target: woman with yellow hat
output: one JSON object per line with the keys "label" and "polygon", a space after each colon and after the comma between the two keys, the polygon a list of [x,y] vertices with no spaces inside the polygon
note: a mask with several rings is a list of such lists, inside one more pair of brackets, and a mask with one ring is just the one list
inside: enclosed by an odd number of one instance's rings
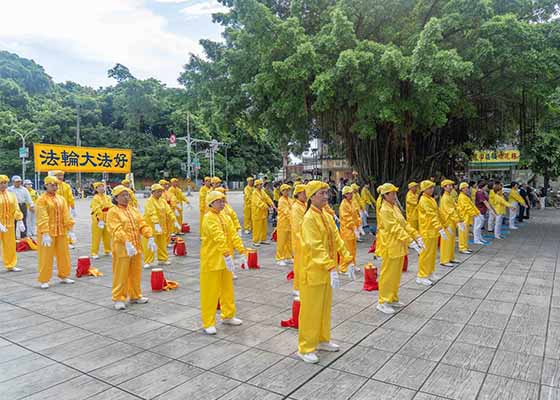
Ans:
{"label": "woman with yellow hat", "polygon": [[121,182],[121,185],[128,189],[129,189],[129,195],[130,197],[129,206],[139,209],[139,204],[134,192],[134,191],[131,186],[131,181],[128,179],[126,179]]}
{"label": "woman with yellow hat", "polygon": [[339,350],[339,346],[330,341],[332,289],[340,286],[337,269],[337,255],[340,254],[342,263],[349,262],[352,258],[339,234],[334,221],[332,217],[324,212],[323,208],[328,203],[328,184],[318,181],[311,181],[306,186],[306,194],[308,199],[309,207],[303,219],[302,228],[302,261],[300,275],[300,297],[301,305],[299,319],[298,356],[307,363],[317,363],[319,360],[316,354],[316,350],[334,352]]}
{"label": "woman with yellow hat", "polygon": [[38,242],[38,265],[39,273],[38,280],[41,284],[41,288],[46,289],[49,287],[49,282],[52,276],[54,258],[56,258],[57,264],[57,270],[61,283],[68,284],[75,283],[69,278],[71,271],[71,264],[68,243],[68,239],[75,243],[76,237],[72,229],[74,225],[74,221],[70,215],[70,211],[65,199],[57,193],[59,181],[53,176],[47,176],[44,181],[46,192],[39,197],[36,204],[37,220]]}
{"label": "woman with yellow hat", "polygon": [[277,239],[276,260],[278,265],[282,266],[286,266],[287,264],[292,262],[293,255],[292,242],[291,238],[292,232],[290,217],[291,213],[291,205],[289,197],[289,194],[291,187],[285,183],[280,186],[280,191],[281,195],[278,201],[278,217],[276,231],[277,229]]}
{"label": "woman with yellow hat", "polygon": [[93,259],[98,259],[99,255],[98,254],[101,240],[103,240],[103,244],[105,255],[109,255],[111,250],[111,241],[109,232],[106,226],[106,220],[109,209],[112,208],[113,204],[110,197],[105,194],[105,185],[101,182],[97,182],[93,184],[93,186],[96,192],[90,205],[91,213],[92,238],[91,249],[91,255]]}
{"label": "woman with yellow hat", "polygon": [[253,228],[252,230],[253,242],[254,246],[258,247],[261,244],[270,244],[267,240],[267,230],[268,224],[267,220],[268,216],[268,212],[270,208],[276,208],[268,195],[263,189],[263,181],[258,178],[255,182],[255,188],[253,191],[251,201],[251,212]]}
{"label": "woman with yellow hat", "polygon": [[434,273],[437,253],[438,238],[440,235],[442,239],[447,239],[447,233],[444,228],[436,200],[433,197],[435,186],[435,182],[428,180],[423,180],[420,185],[420,190],[421,194],[417,208],[418,212],[419,232],[424,244],[424,250],[419,254],[418,269],[418,274],[416,279],[416,283],[430,286],[439,279]]}
{"label": "woman with yellow hat", "polygon": [[292,232],[291,239],[292,237],[292,246],[294,255],[294,259],[293,269],[294,273],[293,286],[293,293],[295,296],[299,296],[299,284],[302,259],[302,225],[304,216],[307,209],[307,199],[305,189],[305,185],[299,184],[300,185],[295,185],[293,193],[295,200],[291,207],[290,220]]}
{"label": "woman with yellow hat", "polygon": [[17,267],[16,241],[14,220],[17,224],[19,232],[25,231],[25,226],[23,222],[23,214],[20,209],[16,196],[7,190],[9,181],[8,175],[0,175],[0,240],[2,243],[2,253],[4,266],[8,271],[17,272],[22,270]]}
{"label": "woman with yellow hat", "polygon": [[65,199],[68,206],[70,210],[72,218],[77,218],[77,213],[75,209],[75,200],[73,194],[72,188],[69,184],[65,182],[65,171],[56,170],[51,172],[52,176],[54,176],[58,181],[58,189],[57,194],[61,196]]}
{"label": "woman with yellow hat", "polygon": [[243,257],[242,263],[246,263],[245,257],[246,251],[241,240],[235,231],[231,219],[227,218],[223,212],[225,205],[225,195],[217,191],[210,191],[207,196],[207,205],[209,210],[205,215],[201,231],[202,237],[200,260],[200,295],[201,317],[205,333],[212,335],[216,334],[215,318],[218,301],[220,305],[222,324],[238,326],[242,324],[241,320],[235,317],[236,311],[234,298],[233,275],[235,268],[233,257],[234,248]]}
{"label": "woman with yellow hat", "polygon": [[396,308],[400,308],[405,305],[399,301],[398,293],[402,272],[404,258],[408,251],[409,243],[420,255],[424,245],[422,239],[416,230],[406,222],[397,203],[397,196],[398,188],[389,182],[382,185],[379,193],[383,198],[382,206],[380,211],[381,219],[381,232],[384,244],[381,256],[382,257],[381,272],[379,282],[379,296],[377,309],[386,314],[393,314]]}
{"label": "woman with yellow hat", "polygon": [[227,199],[227,189],[223,187],[220,187],[216,188],[216,192],[217,191],[223,194],[224,194],[224,204],[225,202],[223,213],[228,216],[231,220],[235,231],[238,235],[239,236],[241,236],[241,226],[238,217],[236,213],[229,203]]}
{"label": "woman with yellow hat", "polygon": [[[368,207],[370,206],[374,208],[375,206],[375,199],[371,193],[369,189],[367,184],[365,184],[362,189],[360,193],[360,196],[364,205],[365,212],[367,217],[368,211]],[[366,221],[367,223],[367,218]]]}
{"label": "woman with yellow hat", "polygon": [[346,248],[350,253],[353,259],[345,263],[341,263],[340,268],[340,272],[347,274],[353,281],[355,278],[355,272],[353,266],[356,262],[357,246],[356,242],[360,235],[359,230],[361,223],[354,207],[353,198],[355,194],[353,190],[350,186],[345,186],[342,190],[343,199],[340,205],[339,211],[340,219],[340,235],[345,244]]}
{"label": "woman with yellow hat", "polygon": [[203,186],[199,190],[199,213],[200,211],[199,220],[199,229],[201,229],[204,216],[207,210],[206,201],[206,197],[208,192],[212,190],[212,178],[208,176],[204,178]]}
{"label": "woman with yellow hat", "polygon": [[[151,187],[151,195],[145,204],[144,219],[149,224],[154,236],[157,247],[157,259],[160,264],[169,265],[171,264],[168,258],[167,245],[167,240],[169,233],[167,230],[169,226],[173,226],[173,223],[177,223],[173,212],[163,197],[164,188],[159,184],[153,184]],[[155,261],[155,253],[148,244],[148,240],[144,237],[143,241],[144,257],[144,268],[150,268]]]}
{"label": "woman with yellow hat", "polygon": [[148,299],[142,296],[141,284],[142,270],[142,247],[140,238],[144,237],[147,242],[147,247],[153,252],[157,251],[157,247],[152,235],[153,231],[137,209],[130,204],[132,191],[121,184],[113,189],[113,202],[116,206],[109,209],[106,219],[107,229],[110,233],[112,240],[112,269],[113,273],[112,288],[112,299],[116,310],[125,310],[127,298],[131,303],[142,304],[147,303]]}
{"label": "woman with yellow hat", "polygon": [[440,245],[440,264],[445,267],[453,267],[460,262],[454,260],[455,254],[456,232],[458,227],[461,232],[466,229],[465,225],[461,220],[457,209],[457,205],[453,197],[452,192],[454,189],[454,181],[445,178],[441,183],[444,192],[440,200],[439,208],[442,224],[448,232],[447,238],[442,238]]}
{"label": "woman with yellow hat", "polygon": [[171,185],[168,190],[175,198],[177,202],[177,209],[176,218],[179,225],[183,225],[183,204],[189,205],[189,201],[185,194],[183,193],[181,188],[179,185],[179,180],[176,178],[172,178],[170,181]]}
{"label": "woman with yellow hat", "polygon": [[469,195],[469,186],[467,182],[462,182],[459,186],[460,191],[457,202],[457,209],[462,221],[465,226],[465,230],[459,230],[459,252],[463,254],[470,254],[473,252],[468,247],[469,231],[469,227],[474,219],[481,214],[474,204]]}
{"label": "woman with yellow hat", "polygon": [[383,241],[382,235],[380,230],[381,222],[381,216],[380,212],[382,205],[383,197],[380,193],[382,186],[378,186],[376,190],[377,194],[376,205],[376,223],[375,246],[375,253],[374,253],[376,257],[381,257],[382,250],[383,246],[382,239]]}
{"label": "woman with yellow hat", "polygon": [[251,199],[254,188],[254,181],[253,177],[247,177],[247,184],[244,189],[243,201],[244,209],[244,216],[243,214],[245,234],[249,234],[252,228],[251,209]]}
{"label": "woman with yellow hat", "polygon": [[[358,229],[360,235],[365,235],[363,228],[364,225],[367,224],[367,217],[364,222],[364,213],[365,207],[361,198],[360,193],[360,187],[355,182],[350,186],[353,191],[352,203],[354,207],[355,212],[357,216],[360,221],[360,225]],[[363,241],[359,238],[358,236],[358,241]]]}
{"label": "woman with yellow hat", "polygon": [[171,242],[171,236],[174,235],[180,231],[180,225],[178,222],[177,218],[179,214],[179,203],[176,197],[169,190],[171,186],[169,181],[163,179],[158,182],[164,189],[162,197],[167,203],[171,209],[174,215],[173,220],[168,220],[166,230],[168,234],[167,239],[167,245],[170,246]]}
{"label": "woman with yellow hat", "polygon": [[418,215],[417,210],[418,200],[418,192],[419,184],[413,181],[408,184],[408,191],[406,197],[406,218],[408,223],[416,230],[418,230]]}
{"label": "woman with yellow hat", "polygon": [[493,189],[495,193],[494,200],[494,206],[496,213],[494,231],[494,235],[495,239],[504,239],[501,235],[502,226],[503,220],[505,217],[507,208],[513,209],[515,207],[505,199],[503,193],[503,187],[500,181],[496,181],[494,185]]}

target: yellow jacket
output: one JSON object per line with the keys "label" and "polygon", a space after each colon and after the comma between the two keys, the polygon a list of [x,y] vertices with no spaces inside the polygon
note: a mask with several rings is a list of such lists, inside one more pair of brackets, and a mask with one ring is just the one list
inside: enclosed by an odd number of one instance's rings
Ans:
{"label": "yellow jacket", "polygon": [[420,197],[417,208],[418,212],[419,230],[420,235],[424,238],[437,238],[439,235],[439,231],[444,228],[442,222],[437,204],[434,198],[424,193]]}
{"label": "yellow jacket", "polygon": [[291,205],[289,199],[282,195],[278,201],[278,207],[277,230],[280,231],[291,231],[290,215],[291,213]]}
{"label": "yellow jacket", "polygon": [[201,272],[219,271],[226,268],[224,257],[232,254],[235,248],[241,254],[245,254],[246,251],[241,240],[234,229],[231,219],[211,208],[204,216],[201,232],[201,237],[202,241],[200,259],[201,264],[200,269]]}
{"label": "yellow jacket", "polygon": [[[146,202],[144,209],[144,218],[154,232],[154,235],[166,234],[169,226],[172,226],[175,219],[175,215],[163,197],[163,194],[158,200],[152,195]],[[155,232],[154,228],[155,224],[159,224],[162,230],[162,233]]]}
{"label": "yellow jacket", "polygon": [[407,223],[402,214],[398,206],[385,201],[382,205],[380,213],[381,217],[381,232],[383,245],[381,255],[384,258],[397,258],[402,257],[407,254],[410,242],[419,236],[418,232]]}
{"label": "yellow jacket", "polygon": [[341,254],[341,262],[346,263],[351,261],[352,257],[348,251],[338,232],[333,219],[330,215],[315,207],[311,206],[304,216],[302,226],[302,269],[300,273],[300,283],[311,286],[318,285],[326,285],[330,283],[330,270],[337,266],[337,254]]}
{"label": "yellow jacket", "polygon": [[14,219],[19,221],[23,219],[23,215],[19,208],[16,196],[12,193],[5,190],[0,192],[0,223],[7,228],[14,225]]}
{"label": "yellow jacket", "polygon": [[243,199],[244,203],[244,207],[251,207],[251,202],[252,194],[254,190],[254,186],[251,186],[247,185],[244,189],[244,194]]}
{"label": "yellow jacket", "polygon": [[70,217],[69,208],[65,200],[61,195],[45,193],[38,198],[36,205],[36,210],[37,230],[39,234],[43,234],[48,233],[51,237],[66,236],[69,230],[71,230],[74,224],[74,220]]}
{"label": "yellow jacket", "polygon": [[231,219],[234,229],[237,233],[241,228],[237,215],[233,209],[229,204],[230,203],[226,203],[223,212]]}
{"label": "yellow jacket", "polygon": [[129,205],[133,207],[138,208],[139,204],[137,199],[135,195],[135,193],[131,188],[130,191],[130,197],[131,199]]}
{"label": "yellow jacket", "polygon": [[492,188],[489,192],[489,202],[492,207],[496,208],[495,203],[495,196],[496,194]]}
{"label": "yellow jacket", "polygon": [[263,189],[255,189],[252,194],[251,203],[251,216],[253,220],[259,220],[266,219],[268,215],[268,210],[273,204],[270,198]]}
{"label": "yellow jacket", "polygon": [[513,206],[508,202],[507,202],[503,196],[503,194],[500,190],[500,192],[494,194],[494,207],[497,215],[505,215],[506,213],[506,208],[510,208]]}
{"label": "yellow jacket", "polygon": [[361,221],[358,217],[356,211],[352,202],[344,198],[341,203],[339,210],[340,222],[340,233],[341,237],[345,240],[351,240],[355,238],[355,230],[359,228],[361,224]]}
{"label": "yellow jacket", "polygon": [[327,204],[323,207],[323,211],[332,217],[334,217],[336,214],[333,208],[328,204]]}
{"label": "yellow jacket", "polygon": [[92,223],[96,224],[98,221],[102,221],[106,222],[107,213],[113,206],[111,199],[108,195],[104,194],[98,194],[97,192],[94,196],[90,204],[91,213],[92,219]]}
{"label": "yellow jacket", "polygon": [[454,227],[457,223],[461,221],[459,214],[457,210],[457,205],[455,200],[452,194],[444,192],[440,200],[439,209],[440,213],[440,217],[443,225],[447,227]]}
{"label": "yellow jacket", "polygon": [[73,195],[71,186],[67,183],[65,182],[61,182],[58,186],[57,194],[61,196],[65,199],[66,202],[68,207],[73,208],[75,207],[75,203]]}
{"label": "yellow jacket", "polygon": [[406,212],[407,220],[410,221],[417,221],[418,219],[418,215],[417,208],[419,199],[417,193],[413,193],[410,189],[407,193],[406,198]]}
{"label": "yellow jacket", "polygon": [[518,189],[512,188],[509,194],[508,200],[513,201],[515,201],[521,205],[526,205],[526,204],[525,200],[521,196],[517,190]]}
{"label": "yellow jacket", "polygon": [[475,187],[471,187],[470,190],[470,198],[473,203],[475,203],[476,198],[476,194],[477,190]]}
{"label": "yellow jacket", "polygon": [[369,190],[367,186],[364,186],[361,191],[360,197],[361,197],[363,204],[371,206],[375,206],[375,200],[373,196]]}
{"label": "yellow jacket", "polygon": [[301,250],[301,236],[303,219],[306,211],[306,204],[298,200],[296,200],[292,206],[290,216],[291,217],[290,221],[292,233],[291,237],[294,251]]}
{"label": "yellow jacket", "polygon": [[454,200],[457,201],[458,197],[458,195],[457,191],[453,188],[451,192],[451,195]]}
{"label": "yellow jacket", "polygon": [[177,206],[180,210],[182,208],[181,205],[182,203],[189,204],[189,200],[188,199],[182,191],[180,187],[175,187],[171,186],[168,191],[176,198],[177,202]]}
{"label": "yellow jacket", "polygon": [[354,192],[353,195],[352,202],[357,213],[359,214],[360,211],[365,209],[365,207],[362,199],[359,193],[358,192]]}
{"label": "yellow jacket", "polygon": [[27,188],[28,191],[33,202],[34,203],[36,202],[39,196],[38,192],[31,188]]}
{"label": "yellow jacket", "polygon": [[175,197],[173,193],[168,190],[164,190],[166,191],[163,191],[162,197],[167,203],[173,212],[180,209],[180,204],[177,198]]}
{"label": "yellow jacket", "polygon": [[209,191],[210,191],[209,188],[205,185],[204,185],[200,188],[199,193],[199,209],[202,216],[205,212],[207,207],[206,202],[206,197]]}
{"label": "yellow jacket", "polygon": [[471,198],[462,192],[459,195],[457,203],[457,209],[462,222],[470,223],[472,217],[478,216],[480,213],[472,201]]}
{"label": "yellow jacket", "polygon": [[142,253],[142,246],[140,240],[140,235],[148,238],[152,237],[153,233],[152,229],[144,219],[136,207],[129,205],[128,207],[118,206],[112,207],[107,214],[107,227],[112,239],[112,249],[113,257],[126,257],[127,253],[125,245],[127,241],[133,244],[139,254]]}
{"label": "yellow jacket", "polygon": [[274,188],[273,191],[273,200],[277,202],[280,198],[281,196],[279,188]]}

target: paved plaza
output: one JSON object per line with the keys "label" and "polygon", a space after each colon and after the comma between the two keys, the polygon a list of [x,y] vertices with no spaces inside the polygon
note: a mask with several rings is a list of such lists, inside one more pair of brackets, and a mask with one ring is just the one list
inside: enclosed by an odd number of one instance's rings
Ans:
{"label": "paved plaza", "polygon": [[[274,261],[275,246],[262,246],[259,252],[260,270],[240,270],[234,287],[238,314],[245,323],[240,327],[217,325],[218,333],[214,338],[202,333],[199,312],[199,253],[197,196],[192,197],[193,208],[185,212],[194,232],[185,236],[189,256],[171,258],[173,264],[165,269],[166,278],[178,281],[181,287],[171,292],[150,292],[150,271],[143,270],[143,289],[150,302],[145,305],[130,305],[126,311],[114,311],[111,300],[111,261],[108,256],[92,262],[105,276],[80,278],[74,285],[60,285],[55,277],[49,290],[38,289],[36,252],[19,253],[21,273],[0,272],[0,400],[35,399],[89,399],[93,400],[164,399],[206,400],[345,399],[431,400],[442,399],[560,399],[560,290],[555,286],[560,240],[560,212],[550,209],[533,212],[529,223],[509,233],[507,239],[481,248],[476,246],[473,255],[457,255],[462,262],[456,269],[437,269],[444,278],[430,289],[416,284],[417,257],[411,254],[409,270],[403,274],[400,296],[407,306],[392,317],[376,311],[377,292],[362,292],[362,273],[354,283],[342,278],[342,288],[333,292],[332,339],[341,345],[340,353],[319,352],[320,364],[308,365],[297,359],[297,330],[280,327],[280,320],[291,317],[291,283],[284,278],[289,268],[277,266]],[[76,232],[80,243],[71,251],[74,267],[78,256],[89,255],[90,225],[88,200],[79,200]],[[372,238],[358,245],[359,266],[373,260],[367,253]],[[241,193],[230,193],[229,200],[242,218]]]}

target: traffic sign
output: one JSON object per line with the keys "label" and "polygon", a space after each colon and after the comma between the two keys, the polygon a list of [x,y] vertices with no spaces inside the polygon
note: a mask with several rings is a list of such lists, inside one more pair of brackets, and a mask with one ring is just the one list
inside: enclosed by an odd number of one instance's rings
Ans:
{"label": "traffic sign", "polygon": [[19,150],[19,158],[29,158],[29,148],[25,147],[20,147]]}
{"label": "traffic sign", "polygon": [[169,138],[169,142],[171,147],[175,147],[176,145],[176,135],[173,133],[171,133]]}

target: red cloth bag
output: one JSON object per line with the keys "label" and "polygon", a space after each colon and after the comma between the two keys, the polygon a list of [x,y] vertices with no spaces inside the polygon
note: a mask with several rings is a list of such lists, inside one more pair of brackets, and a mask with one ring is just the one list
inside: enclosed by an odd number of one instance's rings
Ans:
{"label": "red cloth bag", "polygon": [[366,291],[373,291],[378,290],[377,273],[377,268],[373,267],[369,267],[367,266],[365,267],[364,268],[364,279],[363,290]]}

